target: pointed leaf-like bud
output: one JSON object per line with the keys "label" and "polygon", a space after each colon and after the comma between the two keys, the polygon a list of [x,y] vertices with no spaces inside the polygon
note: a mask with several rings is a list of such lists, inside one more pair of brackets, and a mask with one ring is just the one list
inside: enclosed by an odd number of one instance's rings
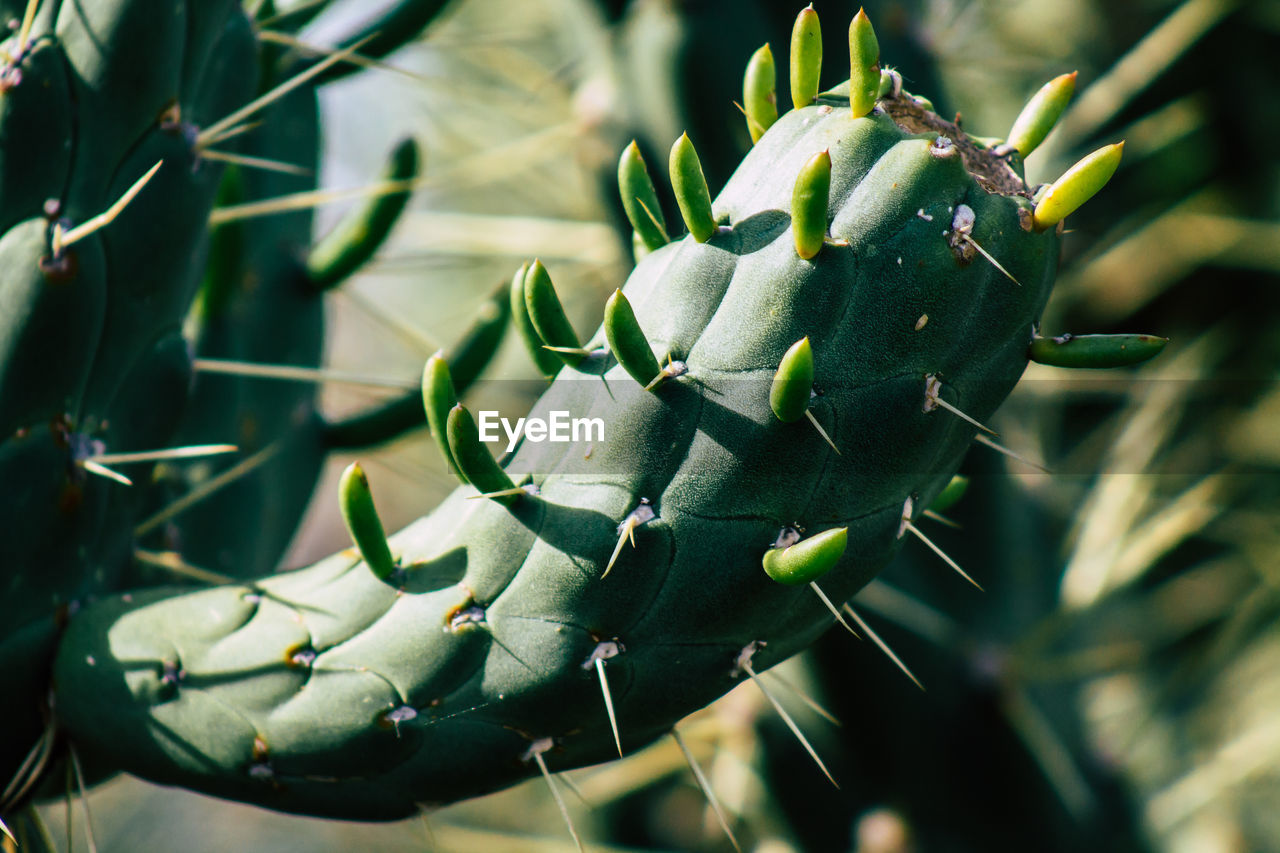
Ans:
{"label": "pointed leaf-like bud", "polygon": [[1075,336],[1067,334],[1057,337],[1034,337],[1029,348],[1028,357],[1037,363],[1068,368],[1114,368],[1136,364],[1152,358],[1161,352],[1169,340],[1156,336],[1141,334],[1104,334]]}
{"label": "pointed leaf-like bud", "polygon": [[793,105],[798,109],[810,104],[818,94],[822,59],[822,49],[821,30],[818,16],[811,4],[799,13],[793,26],[790,47],[790,86]]}
{"label": "pointed leaf-like bud", "polygon": [[654,185],[637,145],[634,140],[623,150],[618,167],[618,179],[621,198],[625,213],[643,245],[650,251],[660,248],[669,242],[665,221]]}
{"label": "pointed leaf-like bud", "polygon": [[449,412],[458,402],[455,388],[449,367],[440,351],[427,359],[422,376],[422,392],[424,409],[429,429],[449,468],[457,474],[463,482],[468,482],[459,470],[450,450],[447,437],[447,424]]}
{"label": "pointed leaf-like bud", "polygon": [[706,242],[716,231],[709,189],[697,154],[686,133],[682,135],[671,148],[669,165],[672,185],[682,217],[690,233],[697,242]]}
{"label": "pointed leaf-like bud", "polygon": [[548,272],[540,260],[534,260],[524,280],[525,305],[533,327],[546,346],[557,348],[552,351],[568,365],[573,366],[582,361],[582,355],[568,352],[564,350],[580,350],[581,346],[579,339],[565,313]]}
{"label": "pointed leaf-like bud", "polygon": [[365,562],[376,577],[383,580],[388,578],[396,571],[396,563],[390,551],[383,526],[377,513],[367,478],[359,463],[352,463],[344,472],[340,480],[339,493],[341,512],[351,537]]}
{"label": "pointed leaf-like bud", "polygon": [[826,530],[783,549],[771,549],[765,553],[762,561],[765,572],[776,582],[786,585],[800,585],[812,582],[835,567],[847,548],[847,527]]}
{"label": "pointed leaf-like bud", "polygon": [[850,25],[849,38],[851,67],[849,96],[852,116],[858,118],[867,115],[874,108],[880,85],[879,46],[871,22],[861,7]]}
{"label": "pointed leaf-like bud", "polygon": [[807,336],[790,347],[781,360],[770,389],[770,405],[776,417],[784,423],[791,423],[803,417],[810,401],[814,376],[814,361],[809,340]]}
{"label": "pointed leaf-like bud", "polygon": [[1116,171],[1122,155],[1124,141],[1101,148],[1086,156],[1071,167],[1040,196],[1033,213],[1033,223],[1036,230],[1042,231],[1054,226],[1080,207],[1102,189]]}
{"label": "pointed leaf-like bud", "polygon": [[827,230],[828,208],[830,188],[831,159],[828,151],[824,150],[813,156],[802,168],[794,186],[791,206],[792,226],[797,254],[806,261],[816,256],[823,247]]}
{"label": "pointed leaf-like bud", "polygon": [[[450,451],[462,475],[483,494],[512,491],[516,486],[481,441],[475,420],[465,406],[458,404],[449,412],[446,429]],[[520,498],[518,494],[505,494],[492,499],[509,504]]]}
{"label": "pointed leaf-like bud", "polygon": [[744,78],[743,101],[748,129],[754,144],[778,118],[776,91],[776,71],[774,59],[769,45],[765,44],[754,53],[747,65]]}
{"label": "pointed leaf-like bud", "polygon": [[1073,71],[1054,78],[1042,86],[1024,107],[1016,119],[1009,133],[1007,144],[1025,158],[1043,141],[1061,116],[1074,93],[1077,73]]}
{"label": "pointed leaf-like bud", "polygon": [[637,320],[629,301],[621,290],[616,290],[606,303],[603,324],[610,350],[621,366],[642,386],[648,386],[660,372],[660,367]]}

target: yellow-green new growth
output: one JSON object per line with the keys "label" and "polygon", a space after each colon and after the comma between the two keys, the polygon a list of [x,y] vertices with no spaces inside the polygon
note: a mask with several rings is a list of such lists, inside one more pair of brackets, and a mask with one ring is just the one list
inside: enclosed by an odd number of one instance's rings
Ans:
{"label": "yellow-green new growth", "polygon": [[1033,222],[1036,231],[1042,231],[1056,225],[1094,196],[1110,179],[1118,167],[1122,154],[1124,141],[1102,147],[1083,158],[1071,167],[1039,197],[1033,213]]}
{"label": "yellow-green new growth", "polygon": [[1022,109],[1011,128],[1006,144],[1015,150],[1024,158],[1040,145],[1059,119],[1074,94],[1077,72],[1073,72],[1056,77],[1043,85]]}
{"label": "yellow-green new growth", "polygon": [[754,144],[778,118],[776,87],[776,68],[770,46],[766,43],[753,54],[747,65],[744,77],[743,104],[749,131]]}
{"label": "yellow-green new growth", "polygon": [[1028,357],[1037,363],[1068,368],[1114,368],[1136,364],[1147,360],[1159,354],[1168,342],[1167,338],[1142,334],[1113,334],[1073,335],[1067,334],[1056,337],[1034,337],[1028,351]]}
{"label": "yellow-green new growth", "polygon": [[843,527],[828,530],[797,542],[785,548],[770,549],[764,554],[762,562],[765,571],[772,580],[785,585],[800,585],[812,582],[835,567],[846,550],[848,529]]}
{"label": "yellow-green new growth", "polygon": [[450,411],[459,403],[448,364],[440,351],[428,358],[424,366],[422,381],[422,392],[425,415],[432,437],[437,444],[449,468],[456,473],[463,482],[468,482],[453,457],[447,438],[447,424]]}
{"label": "yellow-green new growth", "polygon": [[526,304],[525,285],[530,265],[526,262],[515,272],[510,285],[510,305],[513,322],[535,365],[541,374],[550,382],[563,365],[558,356],[545,348],[544,342],[534,325]]}
{"label": "yellow-green new growth", "polygon": [[508,493],[492,498],[506,504],[514,502],[519,496],[511,493],[516,485],[499,465],[481,441],[477,427],[473,417],[465,406],[458,404],[449,412],[446,431],[450,452],[462,476],[483,494]]}
{"label": "yellow-green new growth", "polygon": [[690,233],[698,243],[706,242],[716,231],[709,189],[697,154],[686,132],[674,143],[670,153],[669,164],[671,182],[682,217]]}
{"label": "yellow-green new growth", "polygon": [[339,495],[341,512],[350,535],[362,558],[376,577],[386,580],[396,571],[396,562],[389,549],[384,528],[377,513],[367,478],[359,463],[352,463],[344,472],[340,480]]}
{"label": "yellow-green new growth", "polygon": [[808,408],[814,377],[814,361],[809,338],[806,336],[791,346],[784,355],[775,374],[770,391],[770,405],[776,417],[784,423],[792,423],[804,416]]}
{"label": "yellow-green new growth", "polygon": [[621,200],[627,217],[640,241],[647,250],[654,251],[669,243],[665,221],[655,188],[638,147],[634,139],[624,150],[620,158],[618,169],[618,177]]}
{"label": "yellow-green new growth", "polygon": [[802,168],[794,186],[791,205],[792,225],[797,255],[806,260],[814,258],[822,249],[826,235],[830,188],[831,162],[829,151],[825,150],[813,156]]}
{"label": "yellow-green new growth", "polygon": [[849,28],[850,63],[850,82],[849,95],[852,117],[859,118],[871,112],[875,105],[880,86],[879,45],[871,23],[864,10],[860,8]]}
{"label": "yellow-green new growth", "polygon": [[793,26],[790,45],[790,87],[793,106],[798,109],[810,104],[818,94],[822,59],[821,29],[817,13],[811,4],[799,13]]}
{"label": "yellow-green new growth", "polygon": [[583,356],[566,350],[580,350],[580,341],[565,313],[548,272],[540,260],[534,260],[525,277],[523,286],[526,311],[533,328],[544,345],[566,364],[574,366],[581,362]]}
{"label": "yellow-green new growth", "polygon": [[660,367],[637,320],[633,309],[627,297],[618,288],[608,300],[605,307],[603,326],[611,352],[628,374],[643,386],[648,387],[659,374]]}

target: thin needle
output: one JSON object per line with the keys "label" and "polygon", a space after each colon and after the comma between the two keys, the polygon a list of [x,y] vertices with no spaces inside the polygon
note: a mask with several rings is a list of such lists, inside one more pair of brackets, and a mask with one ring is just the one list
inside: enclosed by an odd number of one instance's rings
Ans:
{"label": "thin needle", "polygon": [[671,730],[671,735],[682,752],[698,784],[735,850],[741,853],[741,848],[732,830],[728,819],[708,780],[682,736],[674,726]]}
{"label": "thin needle", "polygon": [[301,176],[309,176],[314,173],[310,170],[294,164],[276,160],[249,156],[206,148],[200,151],[200,156],[204,159],[231,163],[245,167]]}
{"label": "thin needle", "polygon": [[842,455],[840,451],[828,434],[818,421],[811,410],[807,409],[803,412],[814,427],[826,442],[837,455]]}
{"label": "thin needle", "polygon": [[193,368],[200,372],[278,380],[341,384],[380,388],[413,389],[419,387],[417,382],[366,376],[321,368],[300,367],[287,365],[261,364],[241,361],[197,358],[193,360]]}
{"label": "thin needle", "polygon": [[135,548],[133,556],[136,561],[143,564],[162,568],[176,575],[198,580],[213,585],[224,585],[234,583],[235,579],[227,575],[198,567],[186,562],[175,552],[164,552]]}
{"label": "thin needle", "polygon": [[132,480],[126,476],[91,459],[80,460],[78,464],[88,472],[114,481],[125,486],[133,486]]}
{"label": "thin needle", "polygon": [[563,817],[573,839],[580,853],[585,853],[585,849],[571,819],[566,805],[542,756],[542,752],[534,751],[533,756],[550,789],[554,799]]}
{"label": "thin needle", "polygon": [[89,853],[97,853],[97,849],[93,826],[93,822],[89,804],[87,797],[81,765],[74,745],[69,743],[68,750],[73,770],[86,825],[86,835]]}
{"label": "thin needle", "polygon": [[203,149],[219,141],[222,132],[234,126],[336,64],[353,56],[359,48],[374,36],[370,36],[347,48],[336,52],[310,68],[285,81],[271,90],[211,125],[207,127],[197,135],[195,145],[196,149]]}
{"label": "thin needle", "polygon": [[848,614],[868,636],[873,642],[905,675],[923,691],[925,689],[922,683],[872,628],[859,616],[851,605],[846,603],[843,608]]}
{"label": "thin needle", "polygon": [[918,538],[963,578],[981,591],[986,591],[950,557],[938,546],[934,543],[908,519],[903,519],[902,525],[905,530],[909,531]]}
{"label": "thin needle", "polygon": [[190,492],[163,508],[136,526],[133,533],[137,537],[142,537],[161,524],[210,496],[226,486],[251,473],[279,453],[282,447],[281,441],[277,440],[271,444],[216,476],[204,482]]}
{"label": "thin needle", "polygon": [[805,737],[795,722],[763,683],[749,662],[743,660],[739,665],[748,674],[759,689],[811,757],[828,780],[839,790],[839,786],[818,755],[816,751]]}
{"label": "thin needle", "polygon": [[1035,468],[1047,474],[1053,473],[1048,468],[1024,457],[981,434],[973,436],[975,441],[1009,457]]}
{"label": "thin needle", "polygon": [[816,582],[810,582],[810,586],[816,594],[840,624],[856,638],[860,639],[856,631],[849,624],[825,593],[818,586]]}
{"label": "thin needle", "polygon": [[597,657],[594,662],[600,683],[605,706],[619,756],[624,757],[620,741],[620,735],[609,685],[605,670],[604,657]]}
{"label": "thin needle", "polygon": [[96,455],[81,461],[87,462],[91,461],[102,464],[121,464],[142,463],[178,459],[196,458],[237,452],[239,448],[231,444],[210,444],[208,445],[194,445],[156,450]]}
{"label": "thin needle", "polygon": [[51,246],[54,256],[59,255],[63,249],[68,247],[108,225],[118,217],[155,174],[163,164],[162,160],[156,163],[115,202],[106,211],[91,218],[85,222],[68,230],[64,230],[60,225],[55,226]]}

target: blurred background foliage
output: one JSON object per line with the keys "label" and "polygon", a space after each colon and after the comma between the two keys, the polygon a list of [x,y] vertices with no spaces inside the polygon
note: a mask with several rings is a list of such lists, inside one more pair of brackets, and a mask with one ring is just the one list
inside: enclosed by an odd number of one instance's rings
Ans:
{"label": "blurred background foliage", "polygon": [[[825,722],[776,678],[774,684],[842,785],[832,789],[750,684],[681,725],[748,850],[780,851],[1280,851],[1280,392],[1280,278],[1280,4],[1272,0],[1091,0],[880,0],[866,3],[888,63],[902,70],[907,85],[981,135],[1001,136],[1027,97],[1050,76],[1080,70],[1075,106],[1027,167],[1031,183],[1051,180],[1080,155],[1108,141],[1128,140],[1118,179],[1071,220],[1059,286],[1044,320],[1044,333],[1150,331],[1173,339],[1164,356],[1142,369],[1078,374],[1035,365],[993,423],[1005,443],[1052,474],[977,447],[966,464],[970,494],[948,514],[962,529],[929,531],[986,589],[966,587],[924,549],[913,547],[852,603],[925,683],[923,694],[868,643],[836,630],[783,673],[841,721]],[[746,58],[767,40],[782,57],[798,4],[764,0],[453,0],[443,17],[384,68],[326,87],[321,185],[340,189],[366,183],[399,137],[413,135],[425,154],[424,178],[390,244],[361,276],[330,296],[325,363],[334,369],[414,381],[426,356],[456,339],[488,294],[534,255],[548,264],[578,329],[595,328],[605,296],[626,279],[631,257],[613,179],[617,153],[634,136],[658,173],[672,139],[688,129],[715,192],[750,143],[737,106]],[[99,851],[573,850],[546,785],[536,782],[402,824],[372,826],[303,820],[119,778],[89,795]],[[591,850],[731,850],[673,743],[667,741],[621,763],[569,773],[583,795],[568,805]],[[388,526],[399,527],[430,509],[454,484],[423,435],[414,434],[362,455]],[[348,545],[333,496],[345,455],[332,459],[283,566],[299,566]],[[511,342],[475,393],[483,407],[522,412],[540,389],[526,356]],[[816,2],[825,27],[827,86],[842,78],[845,26],[858,4]],[[303,35],[311,44],[381,4],[336,1]],[[377,402],[375,391],[326,386],[321,408],[334,418]],[[62,849],[66,849],[64,803],[43,810]],[[317,235],[333,225],[346,208],[338,203],[317,210]]]}

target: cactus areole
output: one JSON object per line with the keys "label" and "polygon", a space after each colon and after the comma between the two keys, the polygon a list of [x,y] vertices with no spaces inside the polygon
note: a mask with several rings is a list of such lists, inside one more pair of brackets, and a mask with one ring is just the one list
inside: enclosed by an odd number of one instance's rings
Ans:
{"label": "cactus areole", "polygon": [[[462,485],[433,512],[389,539],[395,572],[374,572],[353,548],[296,572],[200,591],[157,589],[96,601],[69,620],[54,672],[58,722],[86,762],[277,809],[334,817],[389,819],[508,786],[532,775],[611,760],[619,751],[600,685],[608,685],[621,750],[641,748],[742,681],[802,650],[832,625],[832,613],[807,584],[776,583],[761,565],[767,551],[837,528],[847,529],[847,544],[820,568],[822,592],[839,605],[875,576],[901,547],[908,526],[950,482],[976,433],[970,418],[987,419],[1017,382],[1058,265],[1060,229],[1034,230],[1031,195],[1013,159],[998,156],[901,90],[900,80],[861,118],[850,114],[847,83],[780,117],[760,138],[713,204],[714,232],[670,241],[645,256],[624,285],[631,362],[638,328],[663,371],[646,389],[603,345],[611,330],[596,332],[575,365],[564,365],[529,417],[564,411],[605,421],[605,441],[523,444],[504,467],[514,487],[482,498],[475,485]],[[796,180],[815,153],[830,153],[825,240],[812,258],[798,256],[791,212]],[[804,417],[784,423],[769,405],[782,356],[802,337],[811,345],[814,382]],[[447,437],[455,460],[472,453],[452,424]]]}

